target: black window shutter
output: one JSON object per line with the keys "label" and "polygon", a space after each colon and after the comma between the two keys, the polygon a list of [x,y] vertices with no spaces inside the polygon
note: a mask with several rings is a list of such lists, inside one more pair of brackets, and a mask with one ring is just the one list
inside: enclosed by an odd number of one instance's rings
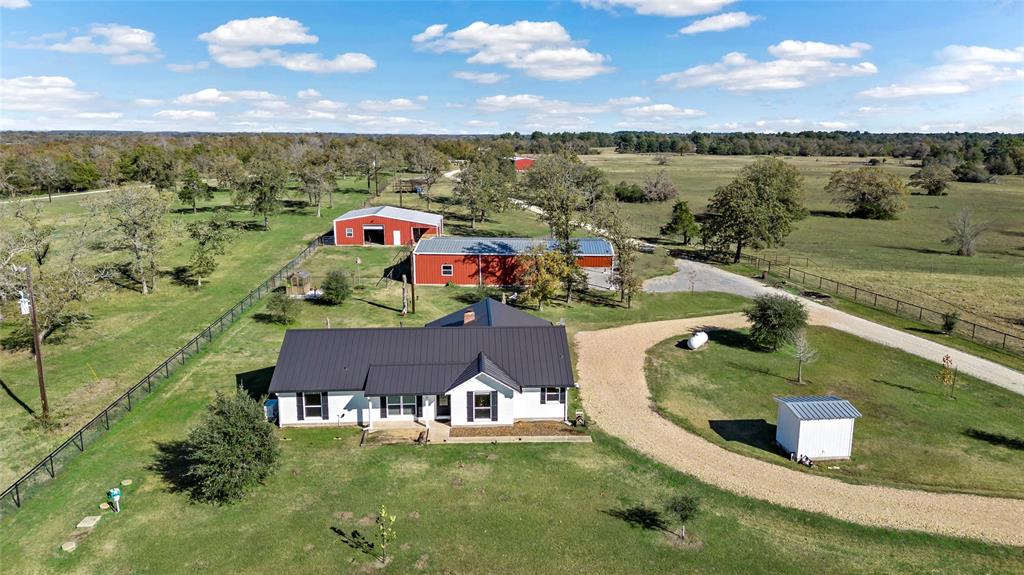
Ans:
{"label": "black window shutter", "polygon": [[546,404],[546,400],[547,388],[541,388],[540,391],[540,403],[542,404]]}
{"label": "black window shutter", "polygon": [[329,420],[328,403],[328,392],[324,391],[326,392],[321,392],[321,402],[322,420]]}
{"label": "black window shutter", "polygon": [[380,396],[380,416],[383,420],[387,418],[387,400],[386,396]]}
{"label": "black window shutter", "polygon": [[417,418],[423,417],[423,396],[419,395],[420,396],[416,396],[416,403],[415,414]]}
{"label": "black window shutter", "polygon": [[297,420],[301,421],[304,420],[304,395],[301,393],[297,393],[296,396],[297,416]]}
{"label": "black window shutter", "polygon": [[564,404],[566,403],[566,396],[567,390],[564,388],[560,388],[559,391],[559,403]]}
{"label": "black window shutter", "polygon": [[496,391],[490,391],[491,409],[491,421],[498,421],[498,395]]}
{"label": "black window shutter", "polygon": [[467,422],[474,422],[474,396],[473,392],[469,391],[467,393]]}

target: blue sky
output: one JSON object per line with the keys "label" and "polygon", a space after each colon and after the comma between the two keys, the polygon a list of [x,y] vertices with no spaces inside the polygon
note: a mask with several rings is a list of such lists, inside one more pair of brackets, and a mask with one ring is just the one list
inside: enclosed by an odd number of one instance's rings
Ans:
{"label": "blue sky", "polygon": [[378,133],[471,133],[645,129],[664,131],[761,131],[855,129],[871,131],[1024,131],[1024,2],[750,2],[722,0],[592,0],[547,2],[48,2],[40,0],[0,0],[0,128],[246,131],[325,131]]}

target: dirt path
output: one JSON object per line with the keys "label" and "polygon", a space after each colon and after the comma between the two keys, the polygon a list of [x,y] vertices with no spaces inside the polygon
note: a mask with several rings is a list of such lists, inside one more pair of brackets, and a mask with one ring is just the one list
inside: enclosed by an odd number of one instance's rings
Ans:
{"label": "dirt path", "polygon": [[[798,298],[807,308],[815,324],[827,326],[887,346],[896,348],[940,364],[944,355],[949,355],[960,371],[1024,396],[1024,374],[1007,367],[948,346],[867,320],[803,298]],[[784,291],[766,286],[754,279],[731,273],[707,264],[679,259],[675,261],[678,270],[676,274],[651,279],[644,282],[643,291],[657,292],[689,291],[692,287],[696,291],[719,291],[749,297],[770,293],[796,297]]]}
{"label": "dirt path", "polygon": [[[655,414],[650,408],[650,400],[644,372],[646,350],[661,341],[699,327],[739,328],[747,323],[739,313],[716,316],[636,324],[577,334],[578,367],[582,399],[589,416],[606,431],[623,439],[628,445],[680,471],[694,476],[703,481],[738,494],[855,523],[979,539],[995,543],[1024,546],[1024,531],[1020,525],[1024,514],[1024,500],[993,498],[960,494],[941,494],[894,488],[848,484],[835,479],[812,475],[731,452],[688,432]],[[828,325],[827,320],[812,313],[811,322]]]}

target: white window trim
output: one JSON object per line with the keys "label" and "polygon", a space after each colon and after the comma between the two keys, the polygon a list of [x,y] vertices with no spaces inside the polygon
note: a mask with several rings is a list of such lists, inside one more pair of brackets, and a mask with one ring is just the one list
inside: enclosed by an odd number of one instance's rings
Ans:
{"label": "white window trim", "polygon": [[560,402],[561,393],[560,388],[554,387],[546,387],[542,389],[541,393],[544,394],[544,398],[546,402]]}
{"label": "white window trim", "polygon": [[[320,393],[305,393],[303,397],[303,410],[305,418],[322,418],[323,410],[322,400],[323,398]],[[315,397],[318,403],[315,405],[311,405],[307,399],[309,397]],[[315,414],[310,412],[311,407],[317,410]]]}
{"label": "white window trim", "polygon": [[[474,392],[474,400],[473,404],[474,408],[474,421],[483,420],[490,420],[493,406],[491,404],[491,392]],[[485,397],[487,400],[487,406],[485,407],[477,405],[476,400],[477,397]],[[481,410],[486,410],[485,414],[481,415]]]}
{"label": "white window trim", "polygon": [[[452,277],[454,274],[454,264],[441,264],[440,273],[442,277]],[[447,274],[445,271],[446,267],[448,270]]]}
{"label": "white window trim", "polygon": [[[386,396],[387,412],[389,417],[395,416],[410,415],[415,416],[416,404],[416,395],[394,395],[392,396]],[[392,413],[393,406],[398,409],[398,413]]]}
{"label": "white window trim", "polygon": [[350,238],[354,237],[354,228],[348,227],[349,228],[345,228],[345,236],[346,238]]}

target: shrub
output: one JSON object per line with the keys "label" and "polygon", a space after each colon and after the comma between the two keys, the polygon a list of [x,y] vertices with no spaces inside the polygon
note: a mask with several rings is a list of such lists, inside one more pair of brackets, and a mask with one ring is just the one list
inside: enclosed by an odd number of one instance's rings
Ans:
{"label": "shrub", "polygon": [[700,501],[697,497],[688,495],[679,495],[670,499],[666,505],[666,511],[674,517],[680,524],[680,531],[679,535],[680,539],[686,539],[686,524],[697,516],[700,506]]}
{"label": "shrub", "polygon": [[942,330],[946,333],[952,333],[960,320],[960,315],[958,311],[947,312],[942,314]]}
{"label": "shrub", "polygon": [[633,184],[622,181],[613,187],[613,192],[617,200],[621,202],[632,203],[639,203],[644,201],[644,192],[642,187],[637,184]]}
{"label": "shrub", "polygon": [[660,170],[653,179],[649,176],[645,177],[645,181],[643,187],[643,199],[647,202],[659,202],[674,198],[678,196],[678,192],[675,186],[666,174],[664,170]]}
{"label": "shrub", "polygon": [[340,270],[336,270],[328,273],[321,287],[321,300],[331,305],[338,305],[344,302],[351,294],[351,287],[349,283],[348,278],[344,272]]}
{"label": "shrub", "polygon": [[299,310],[299,302],[291,298],[285,292],[274,292],[268,299],[266,310],[267,314],[274,322],[287,325],[295,321],[297,315]]}
{"label": "shrub", "polygon": [[276,467],[280,453],[273,425],[267,421],[262,407],[257,401],[244,393],[228,396],[218,393],[202,421],[191,431],[185,444],[188,466],[185,476],[190,482],[190,493],[193,499],[200,501],[225,503],[239,499],[254,487],[262,483]]}
{"label": "shrub", "polygon": [[948,182],[955,179],[954,173],[947,167],[941,164],[933,163],[922,168],[910,176],[910,186],[925,189],[928,195],[938,196],[947,194]]}
{"label": "shrub", "polygon": [[750,337],[754,344],[763,349],[774,351],[789,341],[806,326],[808,314],[803,305],[794,298],[782,295],[767,294],[756,298],[752,307],[745,311],[745,315],[751,323]]}

